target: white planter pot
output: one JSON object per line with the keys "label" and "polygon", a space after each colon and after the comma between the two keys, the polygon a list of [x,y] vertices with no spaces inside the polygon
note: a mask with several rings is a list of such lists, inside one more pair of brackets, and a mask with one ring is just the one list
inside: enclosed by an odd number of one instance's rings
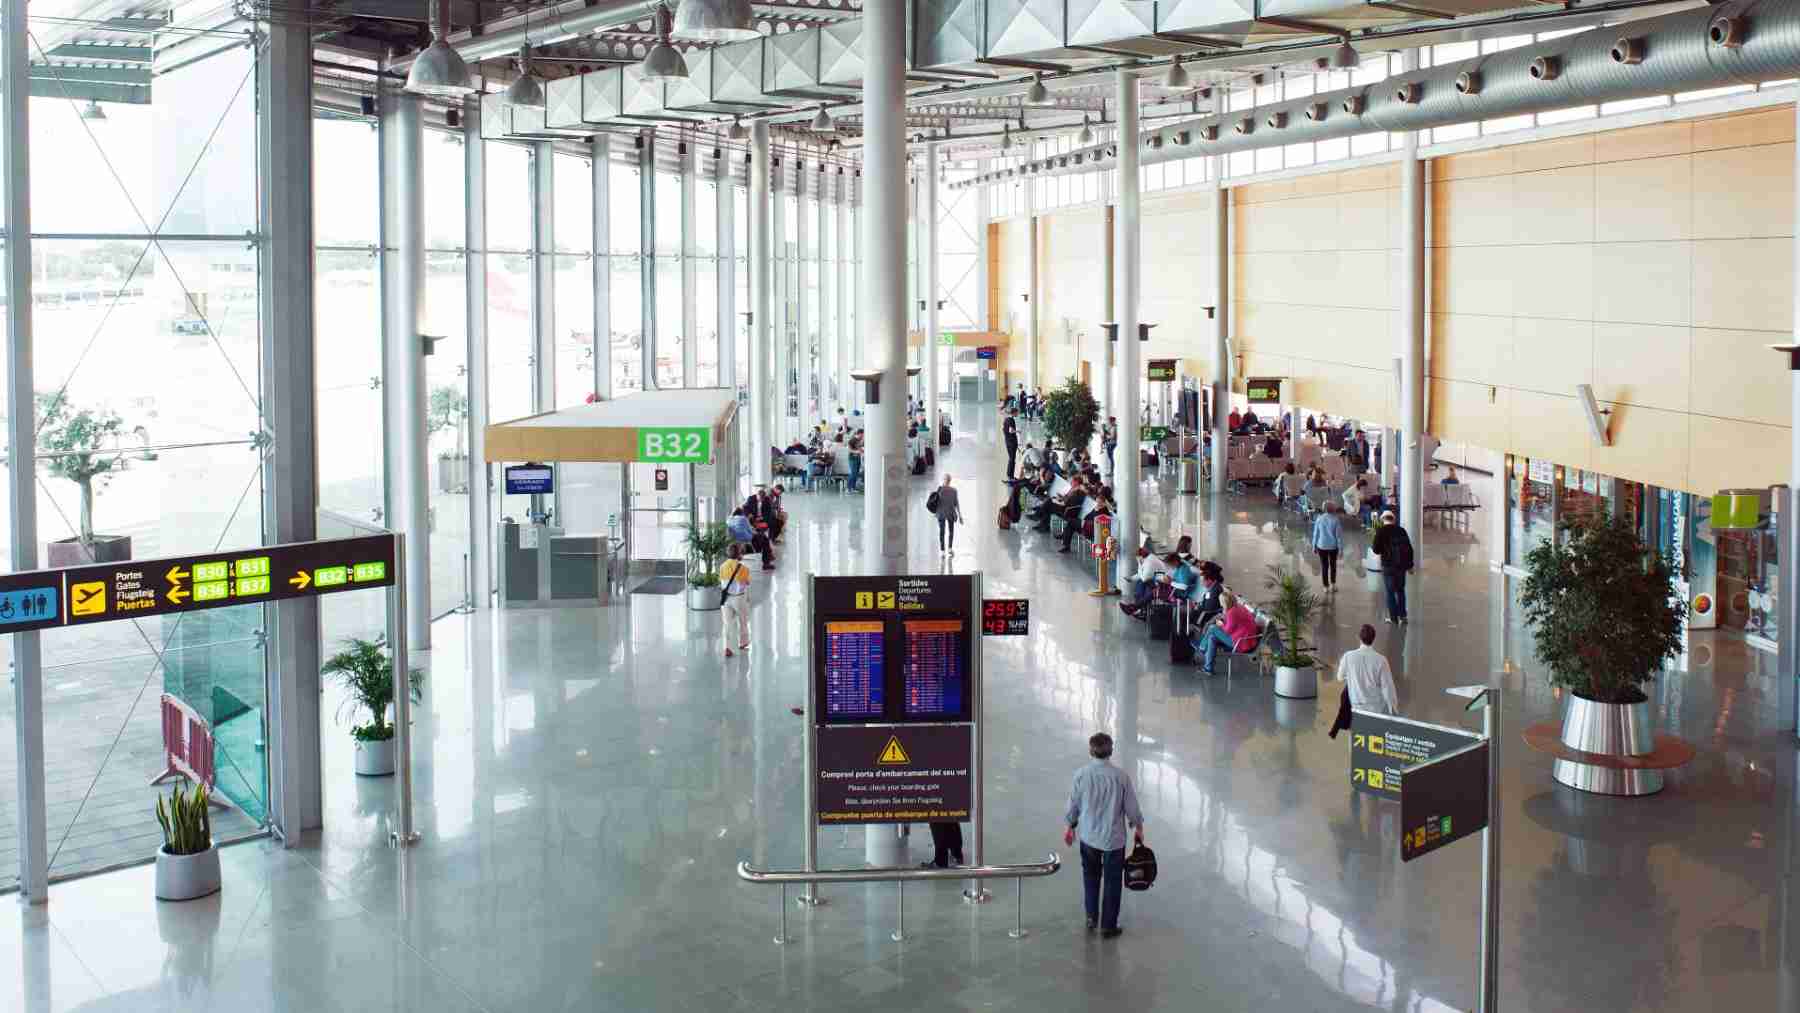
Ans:
{"label": "white planter pot", "polygon": [[689,609],[695,611],[717,611],[720,607],[720,588],[716,586],[710,587],[696,587],[690,585],[687,590],[687,604]]}
{"label": "white planter pot", "polygon": [[1273,692],[1278,696],[1290,699],[1308,699],[1317,697],[1318,693],[1316,672],[1313,668],[1300,669],[1277,665]]}
{"label": "white planter pot", "polygon": [[355,774],[362,776],[386,776],[394,774],[396,770],[394,740],[391,736],[388,740],[375,741],[355,740]]}
{"label": "white planter pot", "polygon": [[[1561,730],[1561,743],[1572,749],[1604,755],[1625,756],[1646,755],[1654,750],[1653,721],[1648,701],[1629,704],[1603,703],[1570,693]],[[1558,782],[1580,790],[1607,795],[1636,796],[1656,793],[1664,787],[1664,776],[1661,770],[1619,769],[1557,758],[1553,764],[1553,778]]]}
{"label": "white planter pot", "polygon": [[213,847],[201,853],[189,855],[173,855],[160,848],[156,858],[155,891],[158,899],[170,901],[185,901],[210,895],[221,890],[221,874],[217,848]]}

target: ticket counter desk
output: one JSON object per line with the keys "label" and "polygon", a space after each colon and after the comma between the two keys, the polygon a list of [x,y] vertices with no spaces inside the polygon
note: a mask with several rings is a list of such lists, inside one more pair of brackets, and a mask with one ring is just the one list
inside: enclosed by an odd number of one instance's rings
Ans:
{"label": "ticket counter desk", "polygon": [[499,550],[500,605],[507,608],[578,605],[609,605],[621,587],[622,574],[614,552],[612,539],[602,534],[565,534],[560,528],[539,524],[521,524],[509,519],[497,525],[496,544]]}

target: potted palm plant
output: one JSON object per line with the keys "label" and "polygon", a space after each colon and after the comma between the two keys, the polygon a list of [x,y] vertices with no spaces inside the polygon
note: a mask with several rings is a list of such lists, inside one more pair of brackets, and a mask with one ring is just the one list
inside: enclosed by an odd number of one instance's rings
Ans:
{"label": "potted palm plant", "polygon": [[1313,698],[1317,696],[1317,679],[1314,671],[1315,663],[1303,634],[1320,607],[1320,599],[1300,570],[1294,566],[1270,565],[1266,587],[1273,594],[1269,606],[1270,619],[1281,645],[1275,656],[1276,673],[1274,691],[1277,696],[1293,699]]}
{"label": "potted palm plant", "polygon": [[[131,459],[155,460],[155,454],[148,449],[148,433],[142,425],[128,428],[122,415],[105,407],[74,408],[64,390],[36,395],[39,421],[38,454],[50,475],[75,483],[80,493],[77,537],[56,540],[48,544],[47,559],[51,567],[64,567],[132,559],[131,538],[127,535],[95,534],[93,519],[95,492],[115,475],[128,469]],[[135,438],[141,445],[135,450],[124,445],[126,438]]]}
{"label": "potted palm plant", "polygon": [[[328,659],[321,667],[321,674],[335,677],[351,694],[340,709],[339,720],[347,710],[353,718],[360,711],[370,715],[367,724],[352,724],[351,734],[355,742],[355,773],[365,776],[385,776],[395,773],[394,726],[388,719],[388,712],[394,701],[394,679],[391,659],[381,642],[350,637],[339,652]],[[421,698],[422,671],[415,669],[410,672],[410,693],[414,702]]]}
{"label": "potted palm plant", "polygon": [[720,606],[718,567],[732,540],[724,524],[720,523],[688,524],[683,538],[688,560],[687,585],[687,603],[690,610],[701,611],[719,610]]}
{"label": "potted palm plant", "polygon": [[1097,428],[1100,409],[1088,385],[1077,378],[1071,377],[1061,386],[1053,389],[1045,396],[1044,425],[1046,434],[1057,443],[1070,450],[1087,448]]}
{"label": "potted palm plant", "polygon": [[156,857],[155,888],[157,898],[172,901],[183,901],[211,895],[221,890],[221,875],[218,854],[210,835],[209,792],[205,784],[194,784],[189,792],[177,783],[166,800],[158,794],[155,812],[163,834],[163,842]]}
{"label": "potted palm plant", "polygon": [[[1548,669],[1551,686],[1568,691],[1560,741],[1572,750],[1614,756],[1645,755],[1654,750],[1654,733],[1648,697],[1642,690],[1681,649],[1685,610],[1672,569],[1661,555],[1645,546],[1626,519],[1586,517],[1561,523],[1561,538],[1537,544],[1525,557],[1526,576],[1520,584],[1520,605],[1526,625],[1532,630],[1537,657]],[[1654,793],[1664,785],[1661,771],[1620,769],[1558,758],[1553,765],[1553,779],[1573,787],[1602,794],[1637,795]]]}

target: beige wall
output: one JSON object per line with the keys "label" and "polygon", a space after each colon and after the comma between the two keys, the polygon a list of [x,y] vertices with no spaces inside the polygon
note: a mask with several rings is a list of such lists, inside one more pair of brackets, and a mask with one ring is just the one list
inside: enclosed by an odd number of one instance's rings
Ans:
{"label": "beige wall", "polygon": [[[1793,339],[1794,110],[1782,106],[1724,116],[1519,144],[1435,159],[1427,165],[1431,431],[1442,438],[1696,492],[1787,481],[1789,380],[1783,361],[1764,346]],[[1233,332],[1241,375],[1293,376],[1298,401],[1309,407],[1388,423],[1396,410],[1392,372],[1398,299],[1398,167],[1380,165],[1233,188]],[[1144,202],[1142,319],[1159,324],[1144,356],[1181,358],[1196,372],[1210,368],[1210,331],[1201,308],[1212,301],[1210,193],[1155,196]],[[1105,315],[1104,210],[1089,208],[1046,214],[1040,223],[1043,380],[1048,385],[1076,372],[1079,355],[1064,326],[1096,334]],[[1025,290],[1027,227],[1022,219],[998,226],[1001,298]],[[1573,392],[1589,382],[1611,414],[1612,447],[1593,447]]]}
{"label": "beige wall", "polygon": [[[1764,346],[1789,339],[1793,322],[1793,109],[1779,107],[1712,119],[1676,122],[1488,150],[1436,160],[1429,165],[1433,431],[1441,436],[1694,492],[1787,481],[1789,380],[1781,358]],[[1611,415],[1612,446],[1594,447],[1573,391],[1588,382]]]}

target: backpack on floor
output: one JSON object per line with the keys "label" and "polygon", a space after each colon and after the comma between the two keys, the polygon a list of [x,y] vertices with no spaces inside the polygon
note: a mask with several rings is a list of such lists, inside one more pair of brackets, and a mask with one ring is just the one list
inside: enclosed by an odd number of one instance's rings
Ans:
{"label": "backpack on floor", "polygon": [[1123,877],[1125,887],[1130,890],[1141,891],[1148,890],[1155,881],[1157,874],[1157,862],[1153,851],[1141,843],[1136,845],[1124,861]]}

